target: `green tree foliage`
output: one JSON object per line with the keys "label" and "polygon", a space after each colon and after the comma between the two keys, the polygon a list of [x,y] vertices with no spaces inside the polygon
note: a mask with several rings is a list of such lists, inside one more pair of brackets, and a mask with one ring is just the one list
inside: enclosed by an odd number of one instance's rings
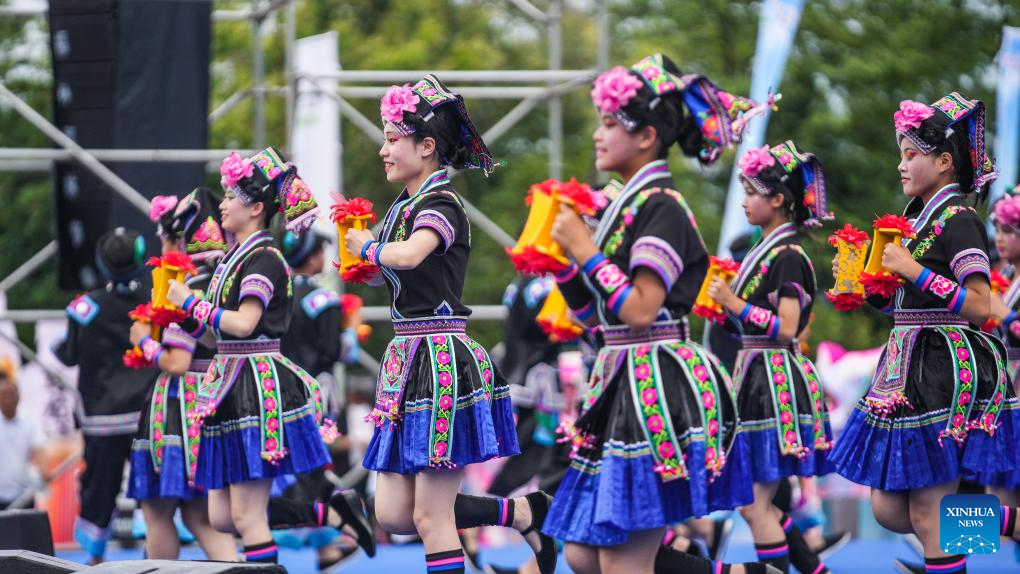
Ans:
{"label": "green tree foliage", "polygon": [[[987,102],[994,119],[994,61],[1004,24],[1020,25],[1020,8],[1008,0],[810,0],[807,4],[783,81],[781,111],[772,116],[767,135],[768,142],[792,139],[821,158],[827,169],[830,203],[839,221],[867,228],[875,214],[900,211],[905,202],[899,191],[891,116],[901,98],[930,101],[954,89]],[[300,0],[297,9],[297,37],[333,30],[339,33],[340,62],[345,69],[543,69],[547,62],[546,32],[509,2],[493,0]],[[611,0],[610,5],[611,64],[627,64],[658,50],[671,56],[686,71],[704,73],[727,91],[747,94],[761,3],[720,0]],[[541,106],[490,147],[507,165],[487,179],[475,172],[458,176],[457,189],[513,236],[527,215],[522,200],[528,185],[548,177],[547,109]],[[0,172],[0,277],[8,273],[51,238],[50,182],[47,174]],[[45,19],[0,19],[0,79],[40,110],[49,114],[48,53],[41,58],[21,48],[34,29],[45,33]],[[725,193],[734,157],[731,151],[715,166],[705,167],[672,153],[671,165],[712,250],[716,247]],[[250,23],[218,21],[214,26],[211,108],[252,84],[252,33]],[[383,179],[375,145],[347,120],[343,124],[345,193],[370,198],[381,213],[399,191]],[[596,120],[586,88],[564,96],[564,174],[593,182],[591,134]],[[499,245],[476,229],[465,299],[470,303],[495,303],[513,273]],[[820,297],[811,340],[834,339],[854,348],[881,343],[886,319],[864,310],[852,315],[838,314]],[[592,0],[566,1],[563,17],[563,68],[593,68],[598,37]],[[254,110],[249,98],[211,126],[209,147],[252,147]],[[56,291],[53,264],[8,294],[12,308],[61,307],[71,295]],[[276,14],[264,23],[266,78],[269,86],[285,86],[283,18]],[[49,142],[8,109],[0,106],[0,147],[46,147]],[[517,102],[469,99],[468,107],[483,132]],[[831,227],[805,242],[814,257],[822,290],[831,286],[828,272],[831,250],[824,241]],[[285,142],[284,99],[269,95],[266,108],[268,142]],[[499,324],[476,323],[485,344],[499,340]],[[356,288],[369,304],[384,304],[384,290]],[[376,101],[351,100],[371,120],[378,116]],[[378,328],[371,347],[381,346],[390,329]],[[235,1],[216,1],[216,8],[238,8],[247,4]],[[532,0],[542,10],[549,1]]]}

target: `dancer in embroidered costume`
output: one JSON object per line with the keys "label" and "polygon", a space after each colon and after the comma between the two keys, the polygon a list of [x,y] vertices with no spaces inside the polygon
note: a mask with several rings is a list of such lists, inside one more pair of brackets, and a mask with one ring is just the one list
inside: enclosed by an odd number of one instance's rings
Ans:
{"label": "dancer in embroidered costume", "polygon": [[[619,66],[597,77],[591,94],[601,121],[593,136],[598,170],[620,172],[626,185],[604,212],[593,237],[582,220],[569,210],[562,210],[553,226],[553,237],[576,262],[557,276],[558,285],[578,319],[600,325],[605,344],[600,350],[590,378],[590,390],[571,435],[574,445],[573,461],[559,489],[545,527],[547,533],[566,541],[566,559],[575,572],[663,572],[671,570],[670,558],[684,555],[661,546],[666,525],[721,509],[729,509],[752,502],[746,446],[737,437],[737,413],[728,375],[708,351],[689,340],[686,320],[708,267],[708,256],[691,212],[675,186],[666,162],[669,148],[677,142],[685,154],[709,164],[718,158],[722,146],[739,140],[745,122],[756,106],[748,100],[723,92],[702,76],[682,75],[670,59],[654,54],[628,69]],[[689,557],[675,566],[689,572],[730,571],[730,566]],[[765,572],[765,565],[746,566],[747,571]]]}
{"label": "dancer in embroidered costume", "polygon": [[1020,467],[1017,453],[1018,407],[1006,367],[1006,351],[1000,339],[976,329],[990,318],[988,246],[983,221],[964,199],[968,196],[982,197],[996,174],[985,152],[984,105],[953,93],[928,106],[914,101],[903,101],[894,119],[901,160],[898,167],[903,192],[910,200],[904,212],[917,234],[902,245],[887,244],[882,254],[882,266],[906,280],[891,298],[871,297],[868,303],[894,314],[895,324],[867,395],[860,400],[829,457],[843,477],[872,488],[872,508],[878,522],[894,532],[915,533],[923,543],[926,568],[932,572],[965,572],[965,556],[946,557],[939,545],[939,509],[942,496],[955,493],[962,475],[979,472],[1016,472]]}
{"label": "dancer in embroidered costume", "polygon": [[316,202],[292,164],[286,163],[275,149],[268,148],[249,159],[234,153],[221,164],[221,182],[226,193],[220,207],[223,228],[237,239],[214,273],[203,298],[175,280],[170,285],[167,299],[184,310],[199,324],[193,336],[208,344],[215,343],[217,352],[205,377],[198,385],[195,418],[204,419],[195,482],[209,491],[209,516],[217,530],[241,534],[246,561],[276,562],[277,551],[270,534],[266,510],[273,476],[306,473],[330,462],[325,443],[335,437],[335,430],[323,416],[320,391],[316,380],[279,353],[279,340],[290,322],[292,289],[290,269],[273,245],[267,226],[277,211],[283,211],[289,229],[300,228],[314,221]]}
{"label": "dancer in embroidered costume", "polygon": [[737,163],[745,193],[743,207],[749,223],[762,227],[763,237],[744,258],[738,275],[730,285],[717,276],[707,293],[727,310],[742,334],[742,349],[737,358],[735,376],[741,435],[748,439],[753,454],[754,503],[739,509],[751,527],[759,559],[786,572],[792,562],[799,572],[819,573],[827,571],[790,518],[773,503],[780,482],[791,476],[821,476],[833,470],[826,458],[832,443],[821,380],[812,362],[801,353],[798,337],[808,325],[812,304],[818,288],[812,262],[799,243],[798,228],[821,226],[821,221],[832,217],[826,210],[825,181],[821,163],[813,154],[800,152],[791,140],[775,146],[749,150]]}
{"label": "dancer in embroidered costume", "polygon": [[[146,409],[142,412],[138,433],[132,444],[131,467],[127,496],[140,501],[146,525],[146,556],[151,559],[177,559],[181,548],[173,517],[179,507],[186,527],[193,533],[210,560],[237,561],[237,552],[232,536],[215,530],[210,524],[205,493],[195,487],[194,481],[200,442],[200,424],[189,416],[197,404],[198,382],[204,377],[214,353],[200,345],[186,332],[198,326],[189,318],[183,327],[175,324],[164,330],[159,341],[152,340],[150,325],[135,321],[131,328],[131,340],[161,371]],[[156,223],[164,254],[175,252],[187,254],[198,270],[187,279],[188,288],[204,293],[212,274],[212,270],[227,250],[216,207],[218,200],[207,188],[197,188],[179,201],[176,196],[157,196],[151,201],[150,218]]]}
{"label": "dancer in embroidered costume", "polygon": [[73,299],[65,310],[68,317],[68,333],[54,350],[57,358],[67,366],[79,366],[77,388],[82,400],[80,421],[84,438],[84,459],[87,467],[80,477],[80,512],[74,527],[75,539],[89,555],[92,563],[103,561],[106,544],[112,533],[110,525],[123,478],[124,463],[130,458],[132,441],[137,431],[140,414],[157,373],[151,369],[134,369],[126,367],[122,362],[123,351],[129,347],[130,311],[148,301],[151,283],[144,273],[145,241],[137,232],[118,227],[101,237],[97,244],[96,266],[107,283]]}
{"label": "dancer in embroidered costume", "polygon": [[431,74],[412,86],[392,86],[381,100],[381,113],[385,137],[380,153],[388,181],[406,185],[387,212],[378,240],[368,231],[350,230],[346,237],[348,250],[379,266],[392,296],[391,313],[396,336],[386,349],[376,391],[376,405],[370,417],[377,425],[363,462],[367,469],[379,471],[375,513],[382,528],[394,533],[417,533],[423,538],[428,571],[464,572],[464,555],[455,530],[489,524],[520,529],[538,555],[543,574],[555,569],[555,543],[535,530],[542,525],[549,498],[541,491],[515,500],[457,495],[465,465],[519,453],[507,384],[484,349],[464,332],[470,310],[461,301],[470,247],[470,226],[461,200],[450,184],[446,168],[493,170],[492,158],[468,115],[461,96],[452,93]]}
{"label": "dancer in embroidered costume", "polygon": [[[1020,359],[1020,321],[1017,316],[1020,311],[1020,283],[1017,270],[1020,265],[1020,185],[997,201],[991,211],[991,220],[995,228],[995,245],[999,255],[1006,264],[1003,279],[1011,280],[1008,289],[1001,293],[993,292],[991,296],[992,323],[986,326],[986,330],[993,328],[1002,339],[1006,347],[1007,366],[1014,393],[1020,388],[1020,381],[1017,377],[1017,366]],[[1014,506],[1020,503],[1020,472],[1010,471],[995,473],[978,473],[972,477],[975,481],[986,486],[990,494],[995,494],[1004,505]]]}

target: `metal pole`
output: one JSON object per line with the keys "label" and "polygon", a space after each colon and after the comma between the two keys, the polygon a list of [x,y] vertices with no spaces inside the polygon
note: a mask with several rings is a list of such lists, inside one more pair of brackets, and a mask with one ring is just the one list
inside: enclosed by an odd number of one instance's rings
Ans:
{"label": "metal pole", "polygon": [[285,64],[285,79],[286,83],[285,100],[285,139],[287,152],[291,151],[291,141],[295,108],[296,89],[294,77],[294,45],[296,41],[296,2],[289,2],[285,13],[285,44],[284,48]]}
{"label": "metal pole", "polygon": [[356,108],[339,95],[332,86],[326,85],[319,81],[305,76],[304,79],[321,91],[336,101],[339,105],[342,114],[346,115],[359,129],[373,141],[381,145],[384,140],[384,135],[381,129],[373,122],[367,118]]}
{"label": "metal pole", "polygon": [[498,139],[535,108],[540,103],[541,99],[536,97],[532,97],[524,99],[520,102],[482,135],[482,139],[489,145]]}
{"label": "metal pole", "polygon": [[[549,99],[549,114],[548,118],[549,140],[549,177],[556,179],[561,179],[563,170],[563,112],[562,101],[558,95],[552,94]],[[549,65],[550,71],[559,71],[562,66],[562,6],[560,0],[554,0],[550,3],[547,15],[548,21]]]}
{"label": "metal pole", "polygon": [[[553,82],[564,82],[583,77],[592,77],[595,71],[590,69],[572,70],[547,70],[434,70],[434,74],[445,82],[450,83],[464,82],[485,83]],[[411,82],[421,79],[422,72],[418,70],[334,70],[302,75],[317,79],[329,79],[354,83],[376,82],[389,84]]]}
{"label": "metal pole", "polygon": [[[218,161],[233,151],[243,154],[253,154],[256,150],[206,149],[191,150],[169,149],[90,149],[86,152],[99,161],[134,162],[164,162],[168,163],[183,162]],[[75,155],[70,150],[46,148],[0,148],[0,160],[5,161],[15,159],[53,161],[63,161],[76,159]]]}
{"label": "metal pole", "polygon": [[57,240],[53,240],[11,273],[0,282],[0,294],[7,291],[33,272],[57,252]]}
{"label": "metal pole", "polygon": [[[35,361],[53,384],[62,390],[75,390],[64,380],[61,375],[47,367],[37,360],[37,353],[31,348],[20,341],[17,336],[10,336],[2,331],[0,331],[0,337],[17,346],[22,354],[30,361]],[[61,316],[65,316],[61,310]]]}
{"label": "metal pole", "polygon": [[470,221],[474,222],[481,230],[503,246],[510,247],[515,244],[515,240],[480,210],[467,200],[461,196],[461,200],[465,207],[465,211]]}
{"label": "metal pole", "polygon": [[0,96],[5,97],[14,109],[48,137],[62,147],[68,150],[73,157],[138,209],[147,215],[149,208],[149,202],[146,198],[61,131],[35,110],[7,88],[4,83],[0,81]]}
{"label": "metal pole", "polygon": [[251,91],[249,90],[238,90],[226,99],[211,112],[209,114],[206,121],[211,124],[218,120],[224,115],[230,111],[250,95]]}
{"label": "metal pole", "polygon": [[252,20],[253,30],[253,89],[255,122],[254,147],[260,149],[264,147],[265,137],[265,116],[264,109],[265,103],[264,80],[264,56],[262,42],[262,32],[264,20],[259,15]]}

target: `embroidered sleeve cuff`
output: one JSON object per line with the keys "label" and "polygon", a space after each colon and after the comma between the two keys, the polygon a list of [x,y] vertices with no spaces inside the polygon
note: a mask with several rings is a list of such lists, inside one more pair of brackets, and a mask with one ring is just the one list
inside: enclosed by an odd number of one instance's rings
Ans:
{"label": "embroidered sleeve cuff", "polygon": [[967,249],[956,255],[951,262],[950,266],[958,282],[962,285],[968,276],[974,273],[981,273],[984,277],[990,281],[990,264],[987,256],[981,249]]}
{"label": "embroidered sleeve cuff", "polygon": [[799,283],[791,281],[782,285],[778,290],[768,294],[767,297],[771,305],[775,308],[779,309],[779,300],[783,297],[794,297],[798,299],[799,306],[802,311],[808,308],[811,304],[812,298]]}
{"label": "embroidered sleeve cuff", "polygon": [[638,239],[631,249],[629,269],[632,273],[637,267],[647,267],[657,274],[663,282],[668,293],[683,272],[684,266],[681,258],[669,243],[657,237],[645,236]]}
{"label": "embroidered sleeve cuff", "polygon": [[415,218],[411,233],[421,228],[427,228],[433,230],[439,237],[441,241],[441,246],[435,251],[439,254],[445,253],[455,241],[456,235],[455,228],[443,214],[434,210],[422,210]]}
{"label": "embroidered sleeve cuff", "polygon": [[163,332],[162,339],[162,343],[164,346],[182,349],[190,353],[194,353],[196,346],[196,340],[184,331],[183,329],[176,325],[172,325]]}
{"label": "embroidered sleeve cuff", "polygon": [[259,274],[249,274],[241,281],[239,300],[243,300],[248,297],[254,297],[260,300],[264,307],[268,307],[274,293],[274,287],[272,282],[266,276]]}

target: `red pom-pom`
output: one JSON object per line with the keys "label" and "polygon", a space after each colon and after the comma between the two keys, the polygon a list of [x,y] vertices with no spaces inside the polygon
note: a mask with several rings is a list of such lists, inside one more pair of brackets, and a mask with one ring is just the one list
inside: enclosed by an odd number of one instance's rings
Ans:
{"label": "red pom-pom", "polygon": [[345,316],[348,316],[354,313],[363,307],[363,299],[359,296],[350,293],[346,293],[341,296],[340,301],[341,309]]}
{"label": "red pom-pom", "polygon": [[728,258],[722,258],[714,256],[710,256],[710,264],[715,266],[726,272],[735,273],[739,272],[740,264]]}
{"label": "red pom-pom", "polygon": [[853,311],[859,308],[865,304],[865,298],[861,295],[857,293],[846,293],[834,294],[826,292],[827,299],[833,303],[836,310],[843,312]]}
{"label": "red pom-pom", "polygon": [[860,281],[863,286],[867,296],[892,297],[904,281],[900,276],[883,271],[874,274],[863,272],[860,275]]}
{"label": "red pom-pom", "polygon": [[856,247],[862,247],[868,239],[868,234],[849,224],[845,224],[845,226],[829,236],[828,240],[830,245],[834,247],[838,246],[840,240]]}
{"label": "red pom-pom", "polygon": [[557,185],[557,189],[560,195],[571,202],[578,213],[586,215],[593,215],[597,212],[599,205],[599,199],[587,184],[579,183],[576,178],[572,178],[568,181]]}
{"label": "red pom-pom", "polygon": [[915,238],[916,232],[906,217],[891,214],[887,214],[876,219],[873,224],[874,229],[899,229],[905,237]]}
{"label": "red pom-pom", "polygon": [[[356,263],[340,272],[340,276],[343,281],[349,283],[365,283],[375,278],[381,272],[378,266],[365,263]],[[335,266],[340,267],[334,263]]]}
{"label": "red pom-pom", "polygon": [[161,258],[153,256],[148,259],[146,263],[147,266],[156,267],[160,266],[161,262]]}
{"label": "red pom-pom", "polygon": [[128,313],[129,317],[133,320],[145,323],[150,323],[154,310],[151,304],[152,303],[138,304],[133,310]]}
{"label": "red pom-pom", "polygon": [[712,308],[698,304],[697,304],[691,309],[695,314],[715,323],[721,324],[725,322],[726,318],[725,312],[719,312]]}
{"label": "red pom-pom", "polygon": [[157,308],[153,307],[149,315],[149,323],[165,328],[174,323],[180,323],[188,316],[182,309]]}
{"label": "red pom-pom", "polygon": [[991,287],[993,291],[1000,294],[1005,293],[1009,290],[1011,283],[1009,279],[1008,279],[999,272],[995,270],[991,270]]}
{"label": "red pom-pom", "polygon": [[556,343],[570,342],[579,338],[583,330],[573,324],[563,325],[556,325],[551,321],[542,319],[536,321],[544,333],[547,334],[551,342]]}
{"label": "red pom-pom", "polygon": [[161,262],[164,267],[174,267],[185,271],[192,274],[197,273],[197,270],[190,256],[185,253],[179,252],[171,252],[166,254],[161,258]]}
{"label": "red pom-pom", "polygon": [[370,221],[376,221],[376,216],[372,211],[373,206],[372,202],[363,198],[353,198],[348,200],[337,194],[332,194],[334,199],[331,209],[330,217],[333,222],[341,222],[348,217],[372,216]]}
{"label": "red pom-pom", "polygon": [[532,246],[528,246],[518,253],[513,253],[511,249],[507,246],[506,250],[515,269],[522,273],[540,276],[549,273],[557,273],[563,270],[567,265],[548,255],[542,253]]}
{"label": "red pom-pom", "polygon": [[122,359],[124,366],[134,369],[140,369],[150,367],[153,365],[145,359],[141,349],[134,347],[124,352]]}

